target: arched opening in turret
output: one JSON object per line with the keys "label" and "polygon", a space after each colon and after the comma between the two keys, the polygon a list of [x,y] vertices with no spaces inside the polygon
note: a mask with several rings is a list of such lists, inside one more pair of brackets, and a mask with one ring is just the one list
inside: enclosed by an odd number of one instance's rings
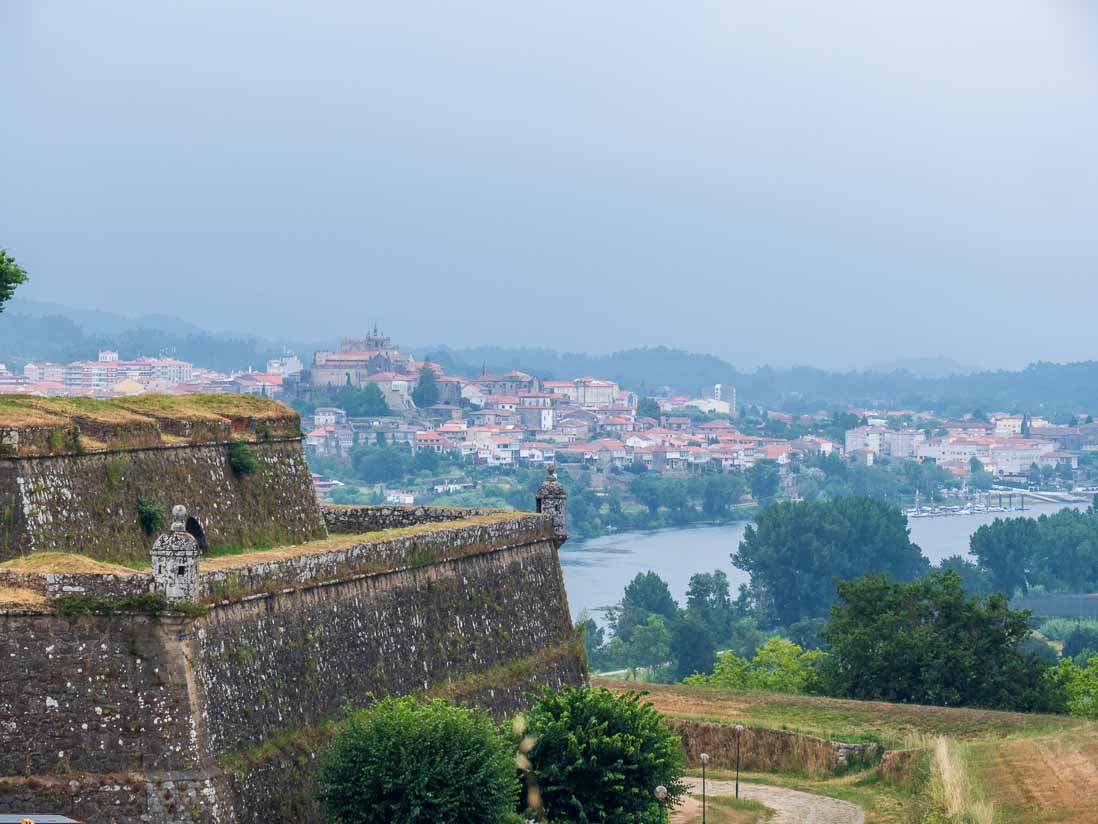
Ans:
{"label": "arched opening in turret", "polygon": [[185,523],[185,531],[195,538],[200,554],[205,554],[208,549],[208,542],[201,524],[194,516],[188,516]]}

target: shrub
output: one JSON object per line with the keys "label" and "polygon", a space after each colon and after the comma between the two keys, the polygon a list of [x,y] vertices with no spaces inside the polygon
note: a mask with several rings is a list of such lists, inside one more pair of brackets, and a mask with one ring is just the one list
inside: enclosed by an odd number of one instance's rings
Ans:
{"label": "shrub", "polygon": [[606,689],[581,687],[542,692],[526,717],[528,734],[536,741],[529,754],[531,776],[538,784],[545,813],[553,824],[646,824],[659,822],[660,811],[652,790],[660,784],[666,786],[672,805],[687,792],[682,779],[684,764],[680,739],[664,725],[662,715],[649,704],[641,702],[641,694],[630,692],[616,697]]}
{"label": "shrub", "polygon": [[231,442],[228,451],[229,462],[233,473],[239,476],[246,476],[252,474],[259,469],[259,463],[252,450],[246,442],[238,439]]}
{"label": "shrub", "polygon": [[411,696],[385,699],[366,710],[355,711],[346,719],[320,757],[321,796],[331,822],[342,824],[430,824],[461,821],[470,824],[497,824],[510,820],[518,803],[519,787],[512,745],[485,714],[437,700],[422,705]]}
{"label": "shrub", "polygon": [[147,534],[151,535],[162,529],[166,521],[166,516],[164,508],[148,501],[143,497],[139,497],[137,501],[137,509],[138,521],[142,528]]}
{"label": "shrub", "polygon": [[1086,651],[1098,651],[1098,629],[1092,626],[1080,625],[1071,631],[1064,640],[1063,651],[1064,656],[1073,658]]}

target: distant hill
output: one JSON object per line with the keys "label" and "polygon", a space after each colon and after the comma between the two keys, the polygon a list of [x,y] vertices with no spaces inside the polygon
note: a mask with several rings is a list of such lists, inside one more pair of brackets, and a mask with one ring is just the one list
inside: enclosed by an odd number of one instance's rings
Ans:
{"label": "distant hill", "polygon": [[30,361],[70,362],[74,360],[95,359],[101,349],[116,349],[122,358],[164,354],[190,361],[199,366],[225,372],[264,368],[267,360],[281,354],[284,346],[297,351],[305,360],[315,348],[312,344],[267,340],[253,337],[213,333],[173,316],[153,314],[131,318],[114,313],[15,299],[8,304],[0,315],[0,360],[15,371]]}
{"label": "distant hill", "polygon": [[955,360],[944,356],[913,358],[900,359],[868,367],[865,371],[877,373],[888,373],[905,371],[919,378],[942,378],[957,375],[972,374],[983,370],[977,367],[967,366],[961,364]]}
{"label": "distant hill", "polygon": [[[418,355],[427,354],[453,371],[474,376],[483,368],[491,372],[519,369],[546,378],[569,378],[588,374],[616,380],[623,386],[644,393],[666,385],[679,392],[697,393],[705,386],[717,383],[736,386],[740,403],[761,404],[790,411],[811,411],[827,406],[887,404],[894,407],[937,410],[947,415],[958,415],[976,409],[1035,412],[1065,420],[1079,413],[1098,414],[1098,360],[1066,364],[1035,363],[1020,371],[977,371],[922,377],[907,369],[834,372],[808,367],[781,369],[766,367],[742,372],[720,358],[664,347],[634,349],[603,356],[556,352],[548,349],[494,347],[487,346],[463,349],[441,347],[416,349]],[[946,359],[930,358],[927,362],[941,366]]]}

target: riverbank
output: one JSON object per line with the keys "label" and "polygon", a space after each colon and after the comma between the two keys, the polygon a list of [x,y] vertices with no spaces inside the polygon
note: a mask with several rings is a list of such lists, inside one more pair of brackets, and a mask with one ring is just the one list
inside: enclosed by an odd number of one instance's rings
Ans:
{"label": "riverbank", "polygon": [[[584,611],[594,614],[619,601],[626,585],[637,573],[652,570],[667,582],[674,598],[684,605],[690,577],[696,573],[721,569],[728,576],[734,597],[740,585],[749,583],[749,575],[731,565],[731,556],[737,549],[750,519],[721,524],[694,524],[684,527],[622,532],[584,540],[570,540],[562,546],[560,553],[571,614],[575,617]],[[997,518],[1026,516],[1037,517],[1064,509],[1064,505],[1046,504],[1027,508],[1025,513],[983,513],[962,517],[920,518],[909,521],[912,539],[933,564],[953,555],[969,556],[969,538],[980,526],[991,523]],[[1075,508],[1085,508],[1083,504],[1075,504]]]}

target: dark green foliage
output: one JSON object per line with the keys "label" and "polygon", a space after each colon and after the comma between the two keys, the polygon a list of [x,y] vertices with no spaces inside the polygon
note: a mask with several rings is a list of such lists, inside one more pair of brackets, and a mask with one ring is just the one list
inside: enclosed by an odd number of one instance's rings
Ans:
{"label": "dark green foliage", "polygon": [[259,462],[249,445],[244,440],[236,439],[229,444],[228,451],[228,456],[230,467],[235,475],[242,477],[250,475],[257,471],[260,467]]}
{"label": "dark green foliage", "polygon": [[520,790],[511,744],[485,714],[438,700],[423,705],[410,697],[383,699],[369,709],[353,712],[342,724],[320,757],[321,798],[327,809],[329,821],[341,824],[435,824],[439,822],[467,822],[471,824],[498,824],[509,820],[517,805]]}
{"label": "dark green foliage", "polygon": [[712,516],[722,516],[727,514],[730,507],[740,503],[747,490],[747,486],[742,476],[738,474],[714,474],[706,479],[702,495],[702,507],[704,514]]}
{"label": "dark green foliage", "polygon": [[760,460],[747,470],[746,477],[753,496],[758,503],[763,504],[770,503],[776,496],[780,488],[780,475],[777,463],[771,460]]}
{"label": "dark green foliage", "polygon": [[684,765],[680,739],[664,725],[662,716],[636,692],[615,696],[606,690],[581,687],[541,693],[527,716],[527,732],[537,740],[529,755],[532,776],[536,779],[548,819],[555,824],[657,824],[661,812],[652,792],[656,786],[665,785],[672,800],[680,799],[687,790],[682,778]]}
{"label": "dark green foliage", "polygon": [[148,593],[139,595],[97,598],[69,595],[61,596],[52,602],[54,607],[59,614],[68,617],[84,615],[111,615],[119,613],[133,612],[144,613],[156,616],[169,611],[181,613],[196,617],[206,614],[208,610],[205,606],[188,603],[180,603],[170,604],[161,593]]}
{"label": "dark green foliage", "polygon": [[1028,518],[997,519],[991,524],[980,527],[970,540],[971,553],[977,557],[980,568],[989,576],[995,589],[1012,595],[1017,589],[1025,593],[1032,586],[1041,586],[1047,591],[1092,591],[1098,587],[1098,512],[1093,506],[1085,511],[1066,508],[1050,515],[1042,515],[1036,520]]}
{"label": "dark green foliage", "polygon": [[747,527],[738,551],[732,556],[733,564],[751,575],[751,595],[757,609],[776,625],[789,626],[803,619],[825,616],[835,597],[835,579],[850,579],[869,573],[881,572],[899,580],[910,580],[926,573],[929,565],[917,545],[911,544],[905,517],[898,509],[868,498],[846,498],[828,502],[783,502],[767,508],[760,513],[755,524]]}
{"label": "dark green foliage", "polygon": [[688,616],[675,624],[671,634],[670,653],[674,662],[673,679],[679,681],[688,676],[696,674],[707,674],[712,670],[716,655],[716,646],[713,633],[693,615]]}
{"label": "dark green foliage", "polygon": [[1075,657],[1087,651],[1098,652],[1098,630],[1091,626],[1081,625],[1071,631],[1067,636],[1064,642],[1062,653],[1064,657]]}
{"label": "dark green foliage", "polygon": [[4,305],[14,294],[16,288],[27,280],[27,272],[17,264],[14,258],[7,253],[5,249],[0,248],[0,312]]}
{"label": "dark green foliage", "polygon": [[149,535],[153,535],[162,529],[166,522],[166,514],[163,507],[149,501],[142,496],[137,498],[137,515],[138,521],[144,531]]}
{"label": "dark green foliage", "polygon": [[982,526],[971,536],[970,543],[971,553],[978,559],[979,565],[989,573],[993,589],[1011,597],[1017,589],[1028,593],[1028,577],[1031,572],[1033,553],[1039,538],[1039,534],[1036,522],[1028,518],[997,519],[991,524]]}
{"label": "dark green foliage", "polygon": [[978,566],[960,555],[954,555],[943,559],[938,565],[935,571],[952,571],[960,577],[965,590],[971,594],[990,594],[992,590],[991,580],[987,573]]}
{"label": "dark green foliage", "polygon": [[412,391],[412,399],[418,408],[423,408],[432,406],[438,403],[439,393],[436,372],[429,362],[425,362],[420,371],[416,388]]}
{"label": "dark green foliage", "polygon": [[358,478],[368,483],[376,483],[397,481],[407,474],[412,464],[412,454],[406,446],[401,445],[385,446],[364,446],[353,449],[351,455],[352,468]]}
{"label": "dark green foliage", "polygon": [[638,402],[636,413],[638,417],[648,417],[659,421],[661,414],[658,403],[654,399],[646,397],[642,399]]}
{"label": "dark green foliage", "polygon": [[592,618],[581,615],[576,625],[579,630],[583,633],[583,637],[585,652],[589,662],[598,657],[598,652],[605,642],[605,632]]}
{"label": "dark green foliage", "polygon": [[831,611],[831,623],[823,633],[831,652],[822,676],[823,689],[831,695],[860,699],[948,706],[967,706],[1024,711],[1053,711],[1061,709],[1061,698],[1046,675],[1047,665],[1040,658],[1022,653],[1021,645],[1028,635],[1028,612],[1009,610],[1006,598],[999,594],[982,598],[966,594],[956,573],[933,573],[922,580],[898,584],[879,574],[839,583],[837,602]]}
{"label": "dark green foliage", "polygon": [[721,569],[710,573],[696,573],[690,578],[687,594],[687,614],[697,619],[706,628],[713,639],[719,643],[729,639],[733,623],[738,615],[730,596],[730,587],[727,575]]}
{"label": "dark green foliage", "polygon": [[623,604],[636,607],[647,612],[657,614],[669,619],[675,619],[678,614],[678,607],[671,594],[667,583],[661,579],[657,573],[650,571],[638,573],[626,587],[624,593]]}

